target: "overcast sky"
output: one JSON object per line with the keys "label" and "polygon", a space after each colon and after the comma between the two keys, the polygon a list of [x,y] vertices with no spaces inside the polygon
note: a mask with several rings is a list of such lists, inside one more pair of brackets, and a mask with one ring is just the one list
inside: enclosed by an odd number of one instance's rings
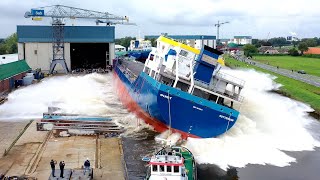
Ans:
{"label": "overcast sky", "polygon": [[[288,36],[296,33],[299,38],[308,37],[320,37],[319,33],[320,27],[320,0],[249,0],[0,0],[0,38],[6,37],[16,31],[16,25],[30,25],[34,24],[45,25],[49,25],[50,21],[34,22],[30,19],[24,19],[24,13],[32,8],[60,4],[92,10],[107,12],[122,16],[126,15],[130,17],[130,21],[138,24],[138,26],[116,26],[116,37],[147,35],[158,35],[165,32],[170,34],[183,35],[191,35],[195,34],[208,35],[216,35],[216,29],[214,25],[218,20],[231,22],[220,27],[220,38],[231,38],[236,35],[248,35],[254,38],[264,39],[270,37]],[[73,20],[74,25],[95,25],[94,21]],[[70,25],[72,21],[66,23]]]}

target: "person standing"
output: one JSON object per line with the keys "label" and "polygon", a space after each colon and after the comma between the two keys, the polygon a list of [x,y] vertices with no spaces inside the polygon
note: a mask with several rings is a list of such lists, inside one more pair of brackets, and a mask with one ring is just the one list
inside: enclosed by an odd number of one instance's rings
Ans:
{"label": "person standing", "polygon": [[84,176],[86,172],[88,169],[89,175],[90,173],[90,162],[88,158],[87,159],[84,163]]}
{"label": "person standing", "polygon": [[64,168],[65,164],[64,161],[60,161],[59,165],[60,167],[60,177],[63,178],[64,178],[63,173],[64,175]]}
{"label": "person standing", "polygon": [[55,176],[55,167],[56,161],[54,161],[53,158],[50,162],[50,166],[51,166],[52,173],[51,173],[54,178]]}

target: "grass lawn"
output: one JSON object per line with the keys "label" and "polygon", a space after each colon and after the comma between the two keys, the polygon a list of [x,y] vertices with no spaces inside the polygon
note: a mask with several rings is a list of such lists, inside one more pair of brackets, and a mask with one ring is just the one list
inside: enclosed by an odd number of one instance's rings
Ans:
{"label": "grass lawn", "polygon": [[315,75],[320,77],[320,59],[318,58],[299,57],[287,56],[253,56],[254,60],[267,64],[268,63],[273,66],[279,66],[279,68],[283,68],[285,69],[297,71],[299,70],[303,70],[308,74]]}
{"label": "grass lawn", "polygon": [[280,89],[282,94],[297,100],[308,104],[312,106],[311,107],[315,109],[317,113],[320,113],[320,88],[293,79],[262,69],[236,60],[230,57],[225,56],[225,61],[226,65],[232,68],[252,68],[258,71],[266,73],[271,74],[279,78],[274,79],[276,80],[274,81],[283,85]]}

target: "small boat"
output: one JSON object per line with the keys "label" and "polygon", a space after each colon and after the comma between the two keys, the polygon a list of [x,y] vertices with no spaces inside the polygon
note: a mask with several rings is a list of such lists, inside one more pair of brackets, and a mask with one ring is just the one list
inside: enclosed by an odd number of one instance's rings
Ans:
{"label": "small boat", "polygon": [[[197,170],[195,161],[193,155],[187,148],[178,146],[174,146],[172,147],[164,147],[153,156],[149,159],[147,161],[149,161],[149,165],[146,176],[145,180],[197,180]],[[144,162],[146,160],[144,157]]]}
{"label": "small boat", "polygon": [[138,39],[136,40],[131,40],[130,42],[130,46],[128,52],[128,56],[134,57],[136,60],[144,63],[147,58],[148,58],[149,54],[150,53],[152,49],[152,45],[150,40]]}

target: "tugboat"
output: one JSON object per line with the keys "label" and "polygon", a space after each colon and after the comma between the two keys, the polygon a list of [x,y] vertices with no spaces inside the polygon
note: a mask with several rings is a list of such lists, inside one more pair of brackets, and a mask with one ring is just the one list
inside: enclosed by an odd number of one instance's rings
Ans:
{"label": "tugboat", "polygon": [[206,45],[200,50],[178,42],[161,35],[157,40],[157,47],[151,51],[145,63],[123,58],[115,59],[114,65],[114,69],[115,82],[120,100],[127,108],[153,127],[157,132],[164,132],[170,127],[174,133],[181,133],[183,140],[189,137],[202,138],[207,138],[216,137],[228,131],[236,122],[239,115],[239,111],[243,98],[240,94],[244,86],[244,81],[220,71],[221,67],[224,62],[221,57],[223,53]]}
{"label": "tugboat", "polygon": [[155,155],[151,157],[145,180],[197,180],[197,171],[195,161],[193,155],[187,148],[178,146],[168,147],[163,148],[155,154]]}

